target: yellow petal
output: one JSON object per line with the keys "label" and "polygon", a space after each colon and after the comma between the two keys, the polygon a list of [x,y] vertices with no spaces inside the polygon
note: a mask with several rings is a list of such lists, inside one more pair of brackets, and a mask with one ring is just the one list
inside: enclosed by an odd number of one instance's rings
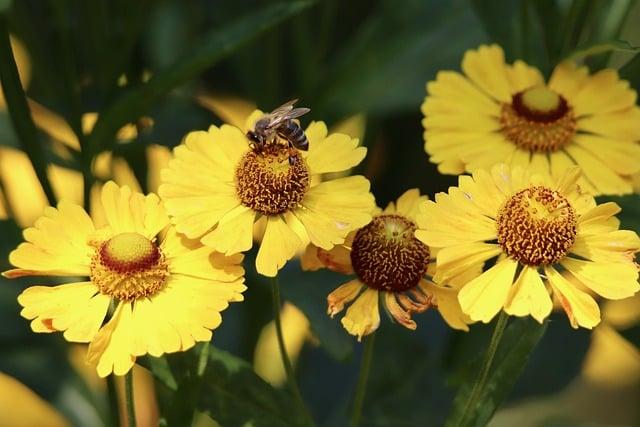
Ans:
{"label": "yellow petal", "polygon": [[308,244],[305,249],[305,250],[300,256],[300,261],[301,267],[303,271],[316,271],[321,269],[325,267],[324,263],[320,260],[318,256],[318,252],[319,248],[312,244]]}
{"label": "yellow petal", "polygon": [[616,139],[627,141],[638,141],[640,134],[640,108],[633,106],[633,107],[623,110],[605,114],[597,114],[583,117],[578,120],[578,129]]}
{"label": "yellow petal", "polygon": [[571,252],[589,260],[597,262],[632,262],[635,258],[634,254],[640,250],[640,239],[635,232],[627,230],[615,230],[616,226],[613,231],[603,231],[605,232],[585,236],[579,235],[571,249]]}
{"label": "yellow petal", "polygon": [[406,328],[414,331],[417,327],[416,323],[411,318],[411,312],[406,310],[399,304],[395,293],[391,292],[383,292],[384,303],[388,312],[393,318],[398,323]]}
{"label": "yellow petal", "polygon": [[61,142],[70,148],[78,152],[80,151],[80,145],[76,135],[64,118],[31,99],[28,99],[29,108],[35,125],[44,132],[56,140]]}
{"label": "yellow petal", "polygon": [[[475,86],[464,76],[458,72],[448,71],[439,71],[436,76],[436,80],[428,83],[426,88],[429,95],[428,99],[432,97],[445,100],[457,100],[464,99],[466,102],[455,102],[456,106],[454,108],[464,111],[475,111],[479,113],[498,117],[500,113],[500,105],[493,100]],[[426,115],[425,106],[423,103],[422,112]]]}
{"label": "yellow petal", "polygon": [[539,70],[526,64],[526,63],[520,60],[516,60],[511,66],[507,65],[506,68],[507,75],[510,87],[510,92],[514,94],[535,86],[539,86],[544,84],[544,79]]}
{"label": "yellow petal", "polygon": [[585,261],[566,257],[561,261],[561,265],[565,268],[582,283],[598,294],[606,298],[616,300],[632,296],[640,290],[640,284],[638,284],[638,269],[634,262],[630,261],[625,263],[599,262]]}
{"label": "yellow petal", "polygon": [[256,260],[256,268],[259,273],[266,276],[273,277],[277,275],[278,270],[282,268],[288,260],[292,258],[301,247],[302,243],[300,239],[297,235],[285,222],[280,216],[269,216],[264,236],[259,249]]}
{"label": "yellow petal", "polygon": [[312,121],[305,130],[305,133],[309,142],[310,147],[315,144],[320,143],[327,137],[328,131],[327,127],[325,123],[321,121]]}
{"label": "yellow petal", "polygon": [[476,50],[470,50],[465,53],[462,62],[462,68],[466,75],[479,87],[486,93],[495,99],[502,102],[511,102],[511,95],[504,57],[504,53],[498,45],[482,45]]}
{"label": "yellow petal", "polygon": [[443,247],[466,243],[496,239],[496,229],[495,221],[483,215],[473,204],[464,193],[452,186],[452,194],[440,193],[436,194],[435,201],[426,201],[418,215],[417,221],[419,229],[416,233],[416,237],[431,247]]}
{"label": "yellow petal", "polygon": [[351,176],[321,183],[308,191],[302,202],[302,207],[292,212],[304,226],[312,243],[324,249],[331,249],[334,245],[343,243],[345,238],[350,231],[361,227],[371,221],[371,212],[375,206],[375,202],[369,190],[369,181],[361,176]]}
{"label": "yellow petal", "polygon": [[341,285],[329,294],[327,298],[328,308],[327,313],[332,317],[343,310],[344,306],[356,298],[360,292],[364,285],[357,278]]}
{"label": "yellow petal", "polygon": [[636,101],[636,92],[629,87],[629,82],[619,79],[617,71],[612,69],[604,69],[589,77],[577,93],[568,100],[573,107],[575,115],[579,116],[591,114],[604,114],[622,110],[634,105]]}
{"label": "yellow petal", "polygon": [[229,255],[248,250],[253,246],[252,233],[253,226],[255,219],[256,213],[243,205],[239,205],[222,217],[215,229],[207,234],[201,239],[202,243],[213,248],[222,253]]}
{"label": "yellow petal", "polygon": [[367,151],[366,147],[359,147],[358,139],[353,139],[345,134],[333,133],[326,138],[309,144],[309,150],[305,158],[311,174],[319,174],[323,173],[344,171],[357,165],[364,159]]}
{"label": "yellow petal", "polygon": [[165,146],[155,144],[151,144],[147,147],[146,156],[148,165],[147,180],[147,188],[151,191],[157,193],[161,180],[161,170],[167,167],[171,158],[171,151]]}
{"label": "yellow petal", "polygon": [[548,280],[552,287],[555,295],[558,297],[563,307],[569,318],[572,327],[576,328],[579,326],[589,329],[591,329],[600,323],[600,311],[598,306],[591,296],[579,290],[552,267],[548,266],[544,269]]}
{"label": "yellow petal", "polygon": [[479,264],[481,265],[486,261],[497,256],[502,253],[501,247],[497,244],[477,242],[473,242],[442,248],[437,255],[437,275],[440,281],[448,281],[453,277],[458,276],[474,268]]}
{"label": "yellow petal", "polygon": [[41,215],[44,209],[48,204],[45,194],[38,180],[36,173],[27,155],[22,151],[7,147],[0,147],[0,179],[3,184],[3,188],[4,194],[11,209],[13,217],[21,227],[31,226],[36,219]]}
{"label": "yellow petal", "polygon": [[428,196],[421,196],[419,189],[416,188],[405,191],[397,200],[397,207],[396,212],[400,214],[405,216],[410,219],[415,220],[418,214],[419,209],[421,204],[425,203],[428,199]]}
{"label": "yellow petal", "polygon": [[353,274],[353,269],[350,256],[351,250],[342,245],[336,245],[334,248],[328,251],[320,248],[316,248],[317,252],[317,257],[323,266],[333,271],[339,272],[343,274]]}
{"label": "yellow petal", "polygon": [[244,129],[247,119],[256,108],[255,104],[246,100],[237,97],[225,95],[219,95],[203,94],[196,96],[196,101],[205,108],[213,112],[214,114],[225,122],[244,130],[246,131],[249,129]]}
{"label": "yellow petal", "polygon": [[[582,236],[594,234],[597,234],[608,231],[613,231],[609,228],[613,225],[616,230],[618,223],[617,219],[611,218],[622,210],[615,202],[607,202],[594,206],[585,212],[582,213],[578,219],[579,229],[580,230],[579,235]],[[614,219],[613,224],[608,220]]]}
{"label": "yellow petal", "polygon": [[476,170],[489,169],[498,162],[504,162],[509,163],[517,149],[514,144],[506,140],[504,136],[498,133],[492,133],[483,138],[481,145],[477,145],[474,149],[467,150],[459,155],[461,160],[466,163],[467,170],[475,172]]}
{"label": "yellow petal", "polygon": [[153,238],[164,228],[169,224],[169,219],[159,198],[153,193],[145,196],[140,193],[132,192],[128,186],[120,187],[112,181],[108,181],[103,187],[101,200],[108,223],[112,230],[117,233],[128,232],[134,232],[139,233],[149,238]]}
{"label": "yellow petal", "polygon": [[447,324],[454,329],[467,331],[469,330],[468,323],[472,322],[470,318],[462,310],[458,298],[458,291],[452,288],[441,286],[425,280],[420,280],[419,285],[423,292],[432,298],[434,304]]}
{"label": "yellow petal", "polygon": [[179,235],[173,227],[169,229],[165,238],[161,243],[161,247],[169,265],[169,270],[171,274],[181,274],[214,280],[227,281],[231,281],[240,277],[244,274],[244,270],[241,265],[243,258],[243,254],[237,254],[233,256],[225,256],[209,247],[204,247],[197,241],[188,239],[183,235]]}
{"label": "yellow petal", "polygon": [[15,379],[3,373],[0,373],[0,411],[3,415],[0,421],[0,426],[5,427],[68,427],[72,424],[67,420],[50,404],[26,386]]}
{"label": "yellow petal", "polygon": [[553,304],[549,294],[536,268],[525,266],[510,291],[504,309],[506,313],[516,316],[528,316],[530,315],[540,323],[549,316],[553,308]]}
{"label": "yellow petal", "polygon": [[640,156],[640,144],[635,141],[620,141],[593,135],[579,134],[574,137],[574,143],[575,143],[592,154],[606,164],[615,172],[622,175],[630,175],[640,171],[640,164],[636,161]]}
{"label": "yellow petal", "polygon": [[481,321],[488,324],[493,318],[503,307],[507,299],[510,288],[513,283],[517,262],[509,258],[506,258],[464,286],[460,291],[458,297],[462,309],[473,321]]}
{"label": "yellow petal", "polygon": [[379,326],[380,321],[379,304],[379,295],[377,290],[371,289],[366,289],[347,310],[347,311],[341,322],[344,328],[352,335],[356,336],[359,342],[364,336],[369,334],[376,330]]}
{"label": "yellow petal", "polygon": [[135,362],[136,357],[132,355],[131,346],[132,338],[130,335],[134,333],[132,319],[132,308],[130,303],[120,303],[108,323],[102,327],[89,346],[87,356],[87,362],[96,365],[97,372],[100,377],[105,377],[113,373],[117,375],[125,375],[131,368]]}
{"label": "yellow petal", "polygon": [[577,145],[570,145],[565,148],[567,152],[576,162],[581,167],[585,177],[596,189],[598,194],[624,194],[631,193],[633,189],[630,180],[625,180],[614,172],[609,165],[606,164],[579,146]]}
{"label": "yellow petal", "polygon": [[32,327],[35,332],[41,332],[64,331],[64,336],[67,341],[74,342],[90,342],[98,331],[106,315],[111,298],[106,295],[99,293],[98,288],[90,282],[81,282],[55,286],[36,286],[28,288],[18,296],[18,302],[23,308],[20,314],[27,319],[33,320]]}
{"label": "yellow petal", "polygon": [[584,85],[589,78],[587,66],[578,68],[574,62],[566,61],[556,66],[549,81],[549,87],[556,92],[560,93],[564,98],[568,100],[570,105],[573,98]]}
{"label": "yellow petal", "polygon": [[361,141],[363,140],[366,128],[366,117],[364,114],[360,113],[348,117],[333,125],[331,129],[331,133],[340,133],[348,135],[352,138],[357,139]]}
{"label": "yellow petal", "polygon": [[88,237],[94,230],[93,223],[84,210],[76,205],[60,202],[57,209],[50,207],[46,208],[43,216],[37,220],[34,227],[26,229],[23,234],[27,242],[19,245],[17,249],[11,252],[9,256],[9,262],[19,268],[3,273],[7,277],[17,277],[31,275],[66,275],[87,276],[92,256],[95,250],[87,244]]}
{"label": "yellow petal", "polygon": [[[280,353],[276,333],[275,322],[271,320],[261,331],[254,352],[253,364],[255,372],[266,381],[275,386],[283,385],[287,379],[286,374]],[[282,330],[286,351],[293,366],[295,366],[296,362],[306,340],[310,338],[311,334],[309,321],[303,313],[293,304],[286,302],[280,311]]]}
{"label": "yellow petal", "polygon": [[[432,113],[426,116],[422,121],[423,127],[429,130],[450,130],[450,131],[483,133],[487,135],[494,131],[498,131],[501,125],[496,118],[482,115],[470,115],[467,112],[455,113],[446,112],[448,113]],[[433,102],[427,102],[425,111],[429,111],[428,107]]]}

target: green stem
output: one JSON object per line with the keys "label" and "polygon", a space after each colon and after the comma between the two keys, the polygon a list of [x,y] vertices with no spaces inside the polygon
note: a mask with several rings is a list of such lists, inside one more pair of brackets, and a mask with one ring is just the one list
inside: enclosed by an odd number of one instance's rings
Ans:
{"label": "green stem", "polygon": [[38,140],[36,128],[33,122],[24,91],[21,84],[18,71],[13,54],[10,41],[7,18],[3,12],[0,16],[0,79],[7,106],[13,125],[25,152],[28,156],[33,166],[39,181],[50,205],[55,206],[56,202],[54,193],[47,176],[47,163],[44,151]]}
{"label": "green stem", "polygon": [[362,411],[371,364],[372,362],[375,338],[375,331],[365,339],[365,344],[359,376],[357,386],[355,393],[354,401],[350,423],[350,427],[358,427],[361,420]]}
{"label": "green stem", "polygon": [[125,398],[127,419],[127,423],[128,427],[136,427],[137,423],[136,420],[134,403],[133,384],[133,368],[125,375]]}
{"label": "green stem", "polygon": [[494,330],[477,379],[473,387],[466,404],[462,415],[458,424],[459,427],[465,426],[469,417],[476,406],[486,386],[486,382],[493,363],[494,358],[508,322],[508,314],[501,310]]}
{"label": "green stem", "polygon": [[305,415],[309,426],[314,425],[313,421],[306,408],[305,402],[297,385],[292,365],[287,352],[283,334],[280,315],[281,303],[280,288],[277,276],[271,278],[274,322],[276,330],[278,344],[280,353],[285,370],[288,384],[290,390]]}

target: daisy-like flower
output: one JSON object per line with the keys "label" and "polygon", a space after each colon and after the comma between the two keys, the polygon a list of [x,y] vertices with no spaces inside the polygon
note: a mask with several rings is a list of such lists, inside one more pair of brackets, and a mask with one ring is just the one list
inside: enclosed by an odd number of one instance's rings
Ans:
{"label": "daisy-like flower", "polygon": [[[177,230],[190,238],[198,238],[204,244],[228,255],[248,250],[253,246],[253,224],[264,216],[266,224],[256,261],[257,272],[267,276],[275,276],[285,263],[310,242],[327,250],[343,242],[349,231],[369,223],[374,200],[369,191],[370,183],[361,175],[322,181],[318,178],[321,174],[344,171],[360,163],[366,154],[366,148],[358,146],[358,141],[343,134],[328,134],[325,123],[313,121],[305,131],[309,144],[308,152],[289,149],[284,141],[271,144],[260,152],[254,151],[244,133],[237,127],[226,125],[189,133],[182,144],[174,150],[175,157],[163,172],[159,192]],[[257,110],[248,119],[249,129],[264,114]]]}
{"label": "daisy-like flower", "polygon": [[432,273],[431,252],[427,246],[415,238],[416,225],[415,221],[419,205],[427,200],[427,196],[421,196],[416,188],[405,192],[395,203],[390,203],[384,211],[375,215],[370,223],[351,233],[343,245],[339,245],[328,251],[312,246],[310,250],[317,253],[306,254],[306,258],[316,256],[320,264],[334,271],[357,276],[333,291],[328,297],[328,314],[332,317],[341,312],[347,304],[352,302],[341,322],[345,329],[360,340],[377,329],[380,322],[379,304],[397,322],[408,329],[415,330],[417,326],[411,317],[412,313],[423,312],[432,307],[437,307],[443,318],[453,329],[468,330],[468,318],[461,312],[455,288],[434,283],[429,278]]}
{"label": "daisy-like flower", "polygon": [[[89,343],[88,360],[97,365],[97,373],[103,377],[113,373],[123,375],[131,369],[137,357],[147,354],[155,356],[190,349],[197,341],[210,341],[213,330],[221,324],[221,313],[231,302],[242,301],[245,288],[241,263],[242,255],[227,257],[177,234],[157,196],[152,194],[146,196],[109,182],[104,185],[101,196],[108,226],[97,229],[88,215],[81,207],[62,201],[57,208],[49,207],[33,227],[24,231],[25,242],[10,254],[9,260],[16,268],[3,273],[5,277],[40,276],[83,276],[89,279],[57,286],[33,286],[19,294],[18,301],[22,307],[21,315],[31,321],[32,331],[46,333],[61,331],[68,342]],[[113,301],[115,308],[107,323],[103,325]]]}
{"label": "daisy-like flower", "polygon": [[636,94],[627,81],[620,80],[615,70],[606,69],[590,75],[586,67],[578,67],[573,61],[558,64],[547,83],[538,70],[519,60],[510,65],[505,63],[503,50],[497,44],[466,52],[462,61],[463,74],[452,71],[440,71],[435,80],[427,84],[427,96],[422,106],[425,144],[425,150],[442,173],[457,174],[490,168],[500,162],[531,169],[536,173],[559,179],[568,168],[578,164],[584,171],[578,183],[593,194],[619,194],[632,192],[631,176],[640,170],[640,110],[636,104]]}
{"label": "daisy-like flower", "polygon": [[512,169],[503,164],[493,166],[491,171],[480,170],[472,176],[460,176],[459,187],[451,187],[449,192],[437,194],[435,200],[426,202],[418,217],[417,237],[426,244],[439,249],[437,256],[437,277],[442,280],[473,270],[488,261],[496,259],[494,265],[464,285],[458,296],[462,309],[473,320],[487,323],[502,309],[509,314],[517,316],[531,316],[541,323],[549,315],[553,307],[550,292],[559,300],[573,327],[594,328],[600,321],[600,310],[592,296],[582,290],[586,288],[607,299],[620,299],[632,296],[640,289],[634,255],[640,248],[640,240],[635,232],[619,229],[619,221],[614,217],[621,209],[612,202],[597,205],[593,197],[581,191],[578,181],[580,168],[570,168],[560,180],[552,182],[540,175],[533,175],[519,167]]}

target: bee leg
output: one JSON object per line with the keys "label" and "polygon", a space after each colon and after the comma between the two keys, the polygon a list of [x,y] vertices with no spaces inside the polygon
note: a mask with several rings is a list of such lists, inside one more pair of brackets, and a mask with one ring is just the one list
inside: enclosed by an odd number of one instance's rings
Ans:
{"label": "bee leg", "polygon": [[299,153],[298,152],[294,147],[290,146],[288,150],[289,157],[288,159],[290,166],[292,166],[296,164],[298,160]]}

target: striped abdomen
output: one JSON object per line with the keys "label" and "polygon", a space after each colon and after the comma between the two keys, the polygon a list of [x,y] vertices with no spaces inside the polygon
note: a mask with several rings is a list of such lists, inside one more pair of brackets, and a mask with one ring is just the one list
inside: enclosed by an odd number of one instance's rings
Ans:
{"label": "striped abdomen", "polygon": [[309,143],[304,131],[299,124],[292,120],[288,120],[288,121],[282,124],[277,130],[277,135],[286,140],[294,147],[300,150],[307,151]]}

